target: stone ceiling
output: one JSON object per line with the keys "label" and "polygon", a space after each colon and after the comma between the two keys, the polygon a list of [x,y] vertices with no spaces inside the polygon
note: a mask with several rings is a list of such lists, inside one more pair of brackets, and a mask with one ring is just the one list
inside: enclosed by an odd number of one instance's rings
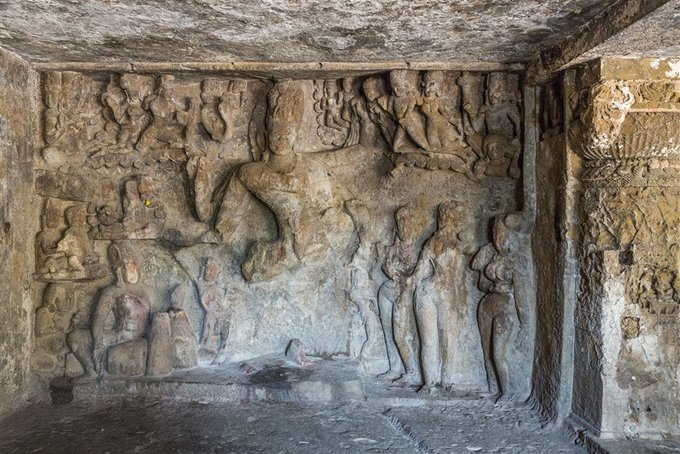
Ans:
{"label": "stone ceiling", "polygon": [[339,1],[319,0],[290,1],[278,0],[255,1],[251,0],[150,0],[143,2],[128,0],[0,0],[0,45],[33,62],[108,62],[129,60],[155,62],[246,61],[301,62],[453,61],[482,62],[522,62],[535,58],[542,49],[562,43],[617,0],[348,0]]}
{"label": "stone ceiling", "polygon": [[579,60],[585,60],[602,56],[658,57],[680,57],[680,0],[673,0],[666,4],[606,41],[583,55]]}

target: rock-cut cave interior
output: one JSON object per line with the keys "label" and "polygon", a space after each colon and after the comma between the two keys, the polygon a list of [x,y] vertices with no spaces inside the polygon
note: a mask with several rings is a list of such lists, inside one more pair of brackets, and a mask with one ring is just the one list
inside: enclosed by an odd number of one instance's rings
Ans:
{"label": "rock-cut cave interior", "polygon": [[0,9],[0,453],[680,453],[680,0],[191,0],[1,0]]}

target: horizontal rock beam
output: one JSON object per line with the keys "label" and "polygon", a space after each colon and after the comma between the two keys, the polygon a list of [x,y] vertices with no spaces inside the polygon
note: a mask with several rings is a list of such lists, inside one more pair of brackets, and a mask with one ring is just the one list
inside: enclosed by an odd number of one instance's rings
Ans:
{"label": "horizontal rock beam", "polygon": [[475,71],[507,71],[520,72],[524,70],[524,65],[519,63],[510,63],[479,61],[423,62],[395,61],[369,62],[301,62],[297,63],[236,61],[214,62],[144,62],[119,62],[101,63],[77,62],[34,63],[33,68],[38,71],[118,72],[208,72],[240,74],[249,77],[282,78],[313,78],[317,76],[324,78],[341,77],[347,75],[362,75],[397,69]]}
{"label": "horizontal rock beam", "polygon": [[584,53],[602,43],[606,40],[667,3],[670,0],[621,0],[597,16],[587,24],[572,34],[572,38],[542,52],[538,56],[528,63],[526,68],[528,80],[532,82],[541,82],[549,78],[553,73]]}

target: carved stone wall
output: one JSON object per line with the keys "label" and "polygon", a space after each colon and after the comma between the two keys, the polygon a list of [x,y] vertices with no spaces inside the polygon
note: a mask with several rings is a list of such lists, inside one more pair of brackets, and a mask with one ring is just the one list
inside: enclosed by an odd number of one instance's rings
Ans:
{"label": "carved stone wall", "polygon": [[[531,275],[529,248],[521,247],[529,232],[518,211],[523,127],[519,77],[515,74],[395,71],[361,78],[269,82],[209,75],[125,74],[57,72],[43,74],[44,146],[37,160],[35,191],[42,199],[43,210],[36,240],[35,280],[47,284],[36,309],[34,371],[44,377],[59,375],[164,375],[175,369],[244,359],[283,351],[291,339],[299,339],[309,355],[358,357],[370,373],[385,372],[407,384],[497,391],[507,397],[527,395],[529,370],[515,368],[533,352],[534,307],[525,283]],[[491,320],[501,312],[506,329],[481,330],[478,309],[481,303]],[[507,338],[505,351],[487,351],[486,373],[482,345],[499,336]],[[498,377],[488,376],[495,367],[503,370]]]}
{"label": "carved stone wall", "polygon": [[569,131],[570,143],[583,160],[581,206],[580,286],[576,314],[576,351],[574,399],[574,413],[606,436],[659,436],[663,434],[678,434],[680,415],[674,403],[678,401],[678,336],[680,309],[680,233],[677,226],[680,218],[680,82],[671,80],[602,80],[588,67],[578,73],[577,90],[568,100],[573,116]]}
{"label": "carved stone wall", "polygon": [[2,301],[2,316],[0,320],[0,415],[22,405],[22,401],[28,394],[30,383],[28,359],[31,351],[31,316],[33,300],[33,281],[31,277],[33,264],[33,238],[38,207],[32,188],[33,147],[37,140],[39,111],[38,100],[38,74],[31,70],[24,62],[0,49],[0,63],[2,83],[0,83],[0,261],[0,297]]}

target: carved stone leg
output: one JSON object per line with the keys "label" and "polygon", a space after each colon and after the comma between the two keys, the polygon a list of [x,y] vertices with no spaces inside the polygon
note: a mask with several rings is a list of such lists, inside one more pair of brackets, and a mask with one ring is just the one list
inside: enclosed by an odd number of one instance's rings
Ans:
{"label": "carved stone leg", "polygon": [[489,393],[494,394],[499,393],[499,388],[495,368],[492,349],[492,333],[494,320],[489,310],[488,306],[494,303],[490,302],[491,295],[486,295],[482,300],[479,305],[477,317],[480,336],[484,358],[484,364],[486,373],[488,389]]}
{"label": "carved stone leg", "polygon": [[400,381],[406,384],[421,384],[421,374],[418,366],[419,352],[419,342],[413,304],[413,292],[406,290],[401,293],[394,306],[393,315],[393,324],[395,340],[404,365],[406,369],[406,373],[401,377]]}
{"label": "carved stone leg", "polygon": [[404,371],[404,367],[395,342],[392,319],[393,315],[393,310],[398,294],[398,290],[395,281],[388,280],[379,288],[378,297],[379,314],[385,340],[389,364],[389,370],[383,376],[387,379],[397,379]]}
{"label": "carved stone leg", "polygon": [[438,324],[438,313],[436,305],[435,297],[424,292],[416,292],[416,318],[421,344],[421,365],[423,373],[423,383],[425,387],[432,387],[441,384],[441,368],[442,360]]}
{"label": "carved stone leg", "polygon": [[508,399],[512,398],[513,388],[511,384],[513,378],[507,356],[507,351],[513,340],[513,336],[517,322],[516,318],[510,311],[515,309],[509,306],[513,299],[507,294],[492,295],[499,301],[495,304],[503,305],[506,310],[503,310],[494,317],[492,340],[493,360],[498,382],[499,394],[499,398]]}
{"label": "carved stone leg", "polygon": [[95,369],[93,359],[93,348],[92,335],[90,329],[81,329],[71,332],[67,337],[67,341],[71,350],[82,366],[86,376],[95,376]]}

